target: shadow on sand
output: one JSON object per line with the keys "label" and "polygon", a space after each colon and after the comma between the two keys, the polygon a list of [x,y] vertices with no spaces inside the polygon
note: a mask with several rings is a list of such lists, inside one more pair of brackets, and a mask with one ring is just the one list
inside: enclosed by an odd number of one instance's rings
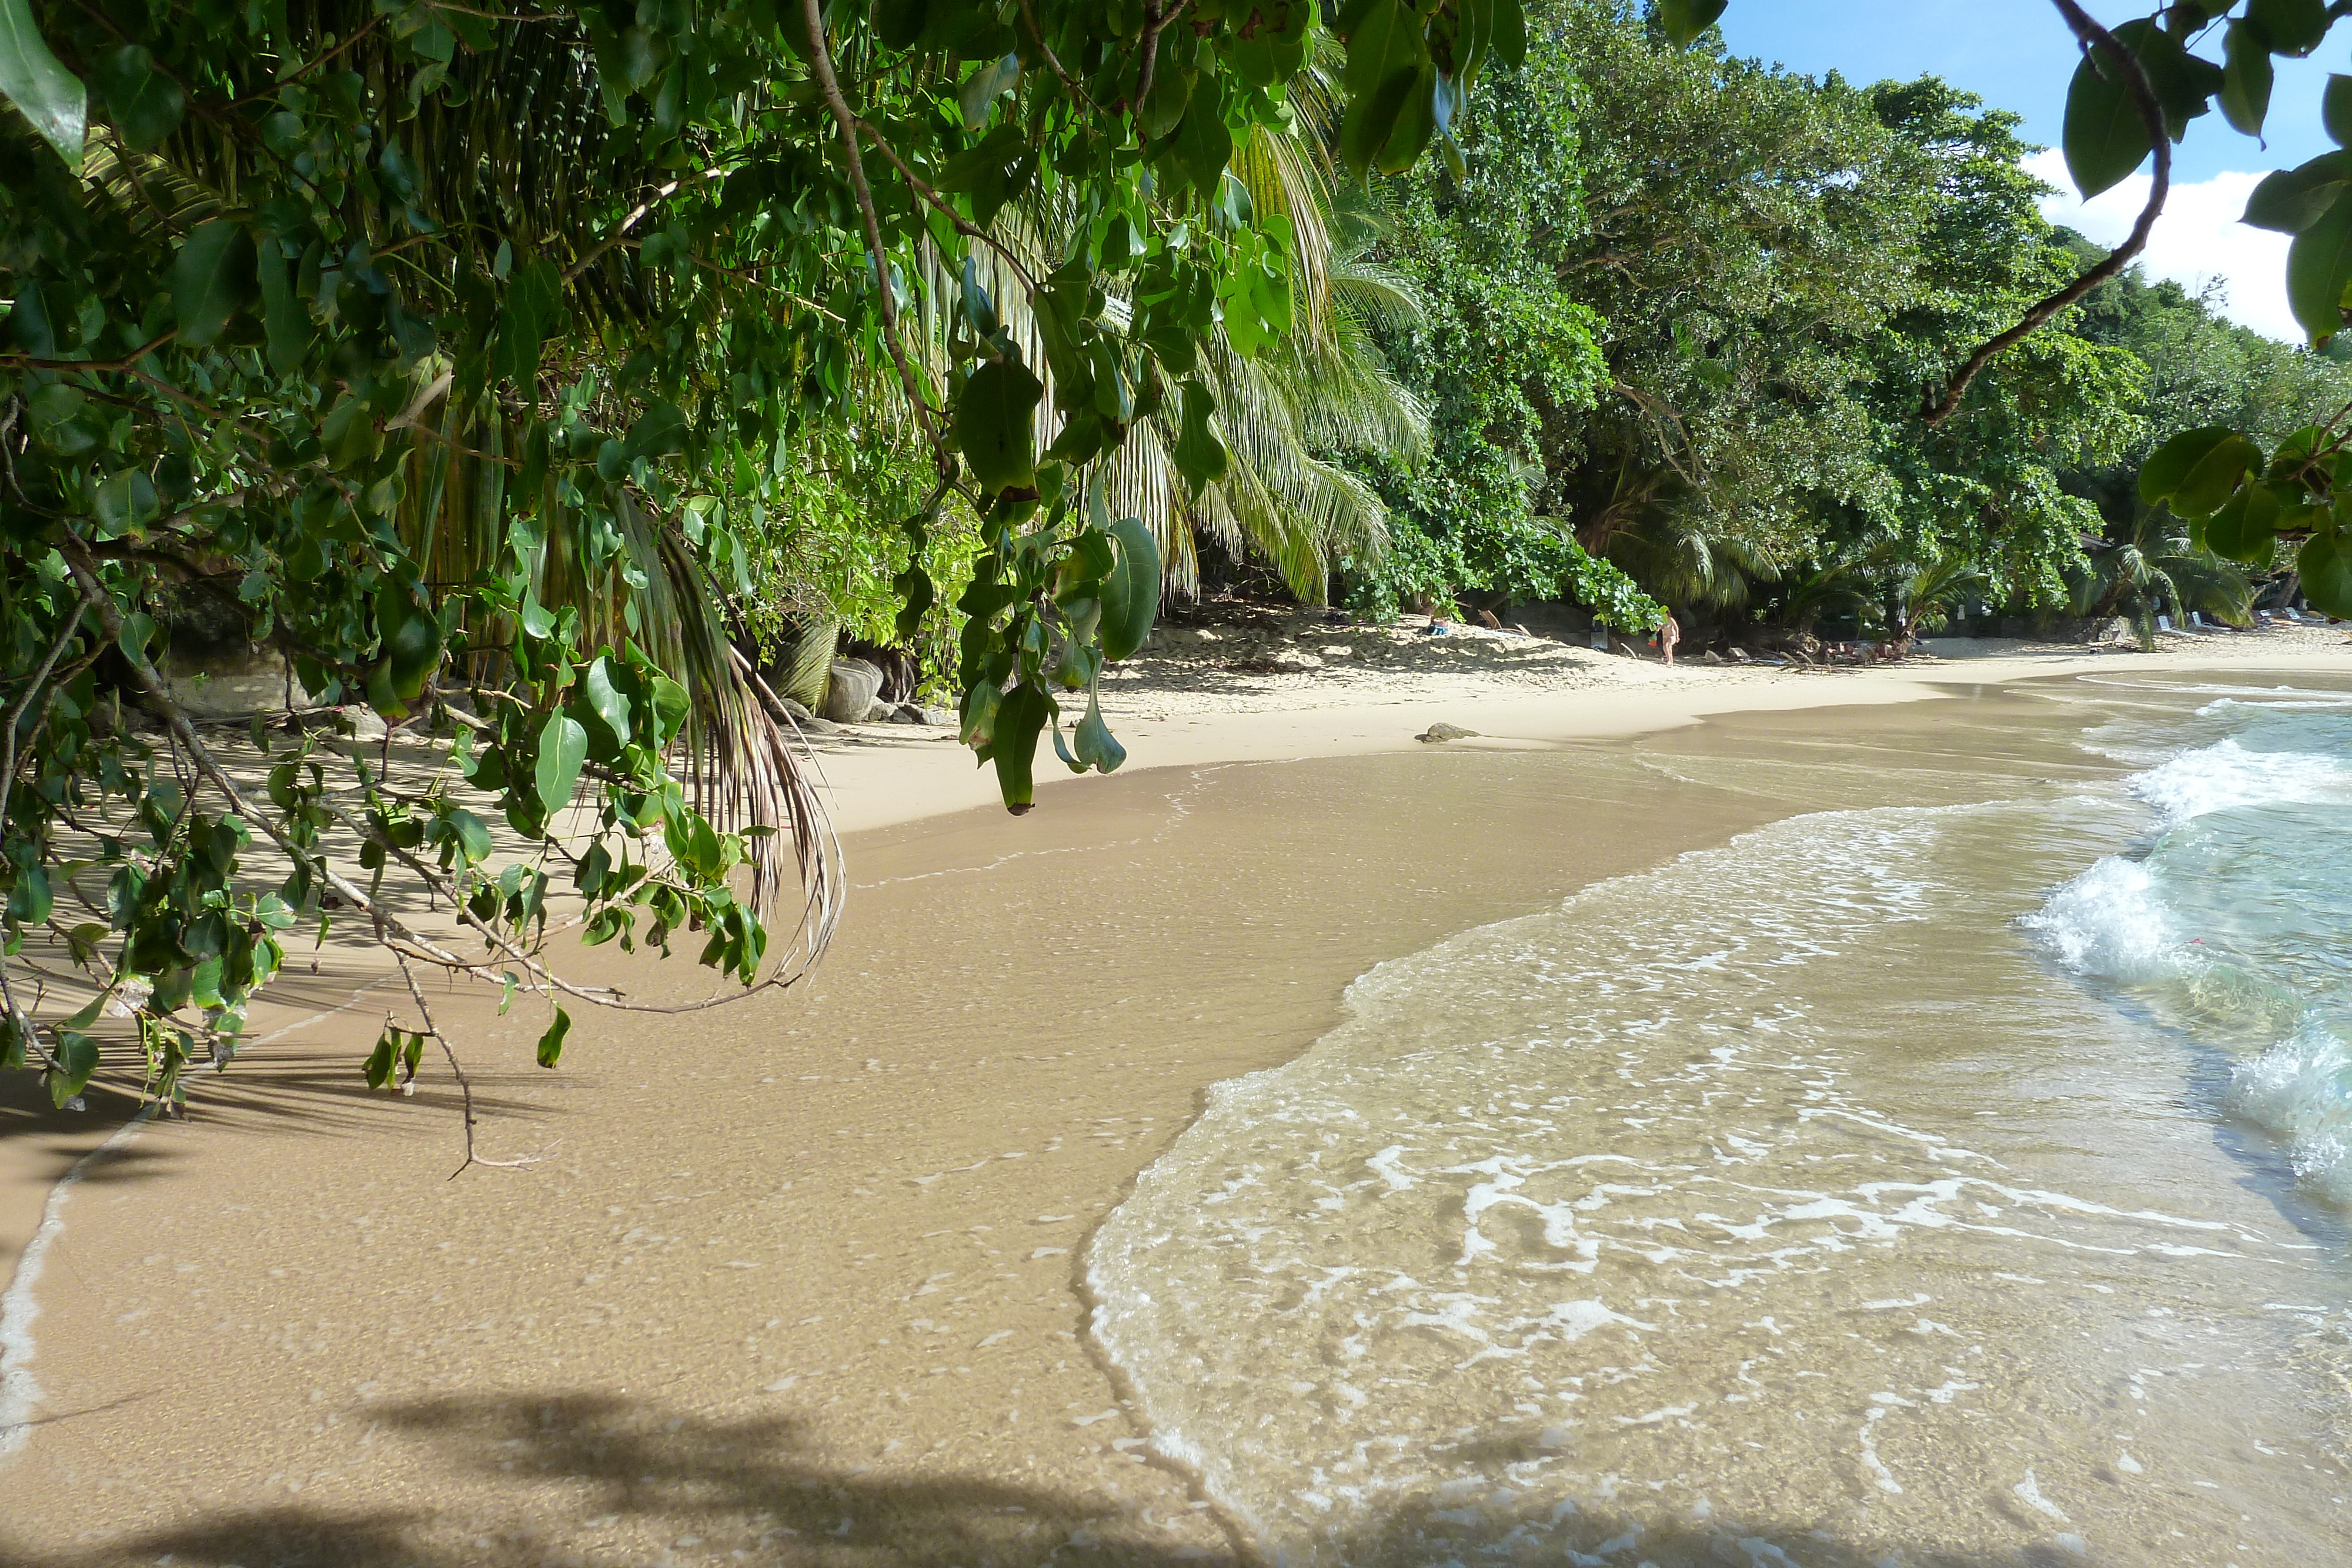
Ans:
{"label": "shadow on sand", "polygon": [[[112,1568],[164,1563],[188,1568],[472,1568],[572,1563],[773,1563],[833,1568],[1005,1568],[1041,1563],[1176,1568],[1248,1560],[1205,1528],[1174,1538],[1111,1502],[963,1472],[890,1476],[817,1461],[804,1423],[792,1416],[711,1421],[618,1396],[566,1394],[504,1399],[451,1398],[382,1407],[376,1416],[395,1436],[428,1446],[414,1503],[346,1511],[294,1502],[215,1511],[89,1547],[46,1554],[0,1548],[15,1568]],[[2056,1547],[1952,1556],[1889,1540],[1844,1541],[1786,1521],[1732,1529],[1644,1524],[1623,1513],[1580,1512],[1554,1526],[1549,1507],[1529,1515],[1516,1544],[1498,1546],[1492,1500],[1475,1543],[1431,1505],[1366,1536],[1331,1541],[1323,1562],[1355,1568],[1412,1568],[1468,1562],[1706,1568],[1802,1563],[1803,1568],[1863,1568],[1893,1561],[1910,1568],[2055,1568],[2082,1562]],[[435,1472],[451,1473],[460,1490],[445,1500],[430,1493]]]}

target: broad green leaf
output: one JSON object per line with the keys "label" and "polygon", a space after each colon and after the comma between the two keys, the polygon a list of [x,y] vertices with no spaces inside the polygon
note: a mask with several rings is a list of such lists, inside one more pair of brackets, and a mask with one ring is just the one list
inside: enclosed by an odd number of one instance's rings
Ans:
{"label": "broad green leaf", "polygon": [[243,226],[226,218],[213,218],[199,225],[183,243],[173,265],[172,287],[179,347],[202,349],[216,340],[236,313],[258,294],[255,243]]}
{"label": "broad green leaf", "polygon": [[2237,434],[2228,426],[2206,426],[2176,434],[2153,451],[2142,464],[2139,483],[2140,498],[2150,506],[2165,500],[2187,479],[2190,471],[2222,443]]}
{"label": "broad green leaf", "polygon": [[1006,359],[986,362],[972,373],[958,399],[953,420],[957,443],[981,487],[990,493],[1029,488],[1035,479],[1035,411],[1044,392],[1042,383],[1024,366]]}
{"label": "broad green leaf", "polygon": [[2275,551],[2275,532],[2282,508],[2277,497],[2268,486],[2258,484],[2242,486],[2204,524],[2205,546],[2214,554],[2234,561],[2267,567]]}
{"label": "broad green leaf", "polygon": [[1343,78],[1349,99],[1340,133],[1341,152],[1349,170],[1360,175],[1371,166],[1396,131],[1406,99],[1428,59],[1423,20],[1409,0],[1373,0],[1359,18],[1348,43],[1348,55]]}
{"label": "broad green leaf", "polygon": [[1125,749],[1111,733],[1102,717],[1097,694],[1090,691],[1086,714],[1075,727],[1072,739],[1075,760],[1083,767],[1091,767],[1105,774],[1116,771],[1126,758]]}
{"label": "broad green leaf", "polygon": [[1190,495],[1197,496],[1203,485],[1223,479],[1231,462],[1227,449],[1210,425],[1217,407],[1213,393],[1196,379],[1183,382],[1180,434],[1171,452]]}
{"label": "broad green leaf", "polygon": [[657,674],[651,679],[653,710],[656,717],[658,747],[666,747],[684,725],[690,710],[690,696],[683,685],[668,677]]}
{"label": "broad green leaf", "polygon": [[61,1108],[83,1092],[100,1063],[99,1044],[89,1036],[70,1030],[60,1031],[57,1037],[55,1053],[58,1068],[45,1073],[54,1105]]}
{"label": "broad green leaf", "polygon": [[98,487],[94,499],[94,508],[102,537],[111,538],[153,521],[159,514],[159,498],[149,475],[134,467],[117,471]]}
{"label": "broad green leaf", "polygon": [[1039,737],[1055,714],[1055,706],[1049,694],[1033,682],[1024,681],[1003,695],[995,714],[990,756],[996,768],[1001,794],[1009,811],[1015,815],[1025,814],[1034,806],[1034,760]]}
{"label": "broad green leaf", "polygon": [[609,659],[601,655],[589,665],[583,677],[582,695],[591,712],[596,716],[610,733],[615,750],[630,745],[632,737],[630,708],[627,697],[614,685]]}
{"label": "broad green leaf", "polygon": [[390,1085],[394,1073],[400,1031],[388,1026],[381,1034],[364,1066],[365,1078],[370,1089],[381,1089]]}
{"label": "broad green leaf", "polygon": [[2322,121],[2326,133],[2340,148],[2352,147],[2352,77],[2331,73],[2322,95]]}
{"label": "broad green leaf", "polygon": [[2331,24],[2326,0],[2249,0],[2246,20],[2258,29],[2274,52],[2298,57],[2307,56],[2322,43]]}
{"label": "broad green leaf", "polygon": [[886,47],[894,49],[904,49],[911,47],[922,34],[929,18],[932,0],[878,0],[875,13],[877,33]]}
{"label": "broad green leaf", "polygon": [[153,152],[180,124],[185,107],[185,94],[178,85],[156,68],[150,50],[135,43],[101,54],[92,66],[91,78],[106,102],[109,117],[127,145],[138,152]]}
{"label": "broad green leaf", "polygon": [[2150,153],[2153,144],[2143,111],[2119,73],[2099,50],[2087,51],[2074,71],[2068,93],[2062,138],[2069,175],[2082,195],[2088,199],[2108,190],[2131,174]]}
{"label": "broad green leaf", "polygon": [[2305,543],[2297,558],[2296,568],[2308,601],[2324,613],[2337,619],[2352,619],[2352,553],[2347,553],[2345,537],[2332,529],[2315,533]]}
{"label": "broad green leaf", "polygon": [[552,714],[541,730],[534,777],[539,801],[551,817],[569,803],[586,756],[587,741],[585,727],[562,713]]}
{"label": "broad green leaf", "polygon": [[557,1066],[571,1023],[568,1012],[559,1005],[555,1009],[554,1017],[538,1041],[535,1060],[541,1067],[551,1069]]}
{"label": "broad green leaf", "polygon": [[2341,307],[2348,285],[2352,285],[2352,188],[2346,189],[2319,218],[2297,235],[2289,249],[2286,287],[2292,310],[2315,344],[2324,343],[2343,328]]}
{"label": "broad green leaf", "polygon": [[125,657],[136,668],[146,664],[148,657],[148,644],[156,631],[156,622],[144,612],[134,611],[121,617],[121,629],[117,643]]}
{"label": "broad green leaf", "polygon": [[2226,32],[2224,81],[2219,100],[2224,116],[2234,128],[2248,135],[2260,135],[2267,112],[2273,89],[2273,71],[2269,49],[2261,37],[2244,22],[2233,22]]}
{"label": "broad green leaf", "polygon": [[488,826],[480,816],[465,808],[454,808],[448,813],[446,819],[457,838],[462,858],[469,864],[481,864],[492,852],[492,841]]}
{"label": "broad green leaf", "polygon": [[46,870],[37,865],[22,868],[17,873],[16,883],[7,901],[6,911],[11,920],[25,925],[37,925],[48,919],[53,908],[53,891]]}
{"label": "broad green leaf", "polygon": [[315,328],[307,306],[295,291],[292,277],[293,265],[280,255],[274,241],[261,247],[256,267],[266,334],[267,352],[271,368],[283,377],[294,374],[307,361],[315,340]]}
{"label": "broad green leaf", "polygon": [[623,445],[623,454],[628,461],[670,455],[684,450],[688,428],[685,414],[672,403],[657,401],[650,404],[632,426]]}
{"label": "broad green leaf", "polygon": [[1175,135],[1171,154],[1186,179],[1204,198],[1214,195],[1232,155],[1234,143],[1212,89],[1196,95]]}
{"label": "broad green leaf", "polygon": [[2205,517],[2221,508],[2250,472],[2259,473],[2263,465],[2263,452],[2244,436],[2233,434],[2217,444],[2193,465],[2168,496],[2169,505],[2176,515],[2185,518]]}
{"label": "broad green leaf", "polygon": [[1658,0],[1657,16],[1660,26],[1676,48],[1686,48],[1720,17],[1727,7],[1727,0]]}
{"label": "broad green leaf", "polygon": [[81,172],[87,119],[87,93],[82,82],[65,68],[50,51],[34,22],[28,0],[0,0],[0,92],[63,158],[76,175]]}
{"label": "broad green leaf", "polygon": [[1161,595],[1162,568],[1155,537],[1139,518],[1128,516],[1111,526],[1110,533],[1118,547],[1118,563],[1102,582],[1100,593],[1104,607],[1099,629],[1104,658],[1113,662],[1123,661],[1136,653],[1149,637]]}
{"label": "broad green leaf", "polygon": [[2275,172],[2263,179],[2252,193],[2242,221],[2251,225],[2292,235],[2300,233],[2322,217],[2352,180],[2352,152],[2338,151],[2318,156],[2292,170]]}
{"label": "broad green leaf", "polygon": [[1493,57],[1507,68],[1516,70],[1524,66],[1527,47],[1527,29],[1523,0],[1494,0],[1489,48]]}

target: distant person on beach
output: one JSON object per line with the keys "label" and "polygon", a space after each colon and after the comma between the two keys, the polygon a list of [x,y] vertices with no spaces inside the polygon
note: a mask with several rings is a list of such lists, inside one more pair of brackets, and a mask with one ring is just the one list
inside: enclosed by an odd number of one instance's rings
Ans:
{"label": "distant person on beach", "polygon": [[1661,650],[1663,662],[1671,666],[1675,661],[1675,653],[1681,638],[1681,632],[1677,622],[1672,615],[1667,614],[1656,636],[1656,642]]}

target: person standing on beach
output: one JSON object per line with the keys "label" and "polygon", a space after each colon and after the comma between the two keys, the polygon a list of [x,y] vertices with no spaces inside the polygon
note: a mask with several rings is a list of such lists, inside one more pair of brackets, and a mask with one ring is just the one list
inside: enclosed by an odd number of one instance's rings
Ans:
{"label": "person standing on beach", "polygon": [[1661,650],[1663,662],[1671,667],[1675,661],[1675,653],[1681,637],[1679,625],[1670,612],[1665,618],[1658,632],[1656,641]]}

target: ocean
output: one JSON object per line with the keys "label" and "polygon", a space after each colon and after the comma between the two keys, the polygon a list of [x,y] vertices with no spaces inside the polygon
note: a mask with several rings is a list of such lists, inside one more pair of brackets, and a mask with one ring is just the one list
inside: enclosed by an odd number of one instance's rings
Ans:
{"label": "ocean", "polygon": [[1095,1235],[1086,1263],[1095,1341],[1128,1383],[1159,1461],[1182,1469],[1267,1560],[1285,1564],[1675,1564],[2326,1563],[2352,1552],[2352,692],[2108,677],[2046,690],[2021,744],[2006,716],[1920,715],[1889,737],[1885,766],[1809,760],[1798,747],[1654,748],[1646,767],[1825,805],[1380,966],[1349,988],[1344,1021],[1293,1062],[1227,1082]]}

